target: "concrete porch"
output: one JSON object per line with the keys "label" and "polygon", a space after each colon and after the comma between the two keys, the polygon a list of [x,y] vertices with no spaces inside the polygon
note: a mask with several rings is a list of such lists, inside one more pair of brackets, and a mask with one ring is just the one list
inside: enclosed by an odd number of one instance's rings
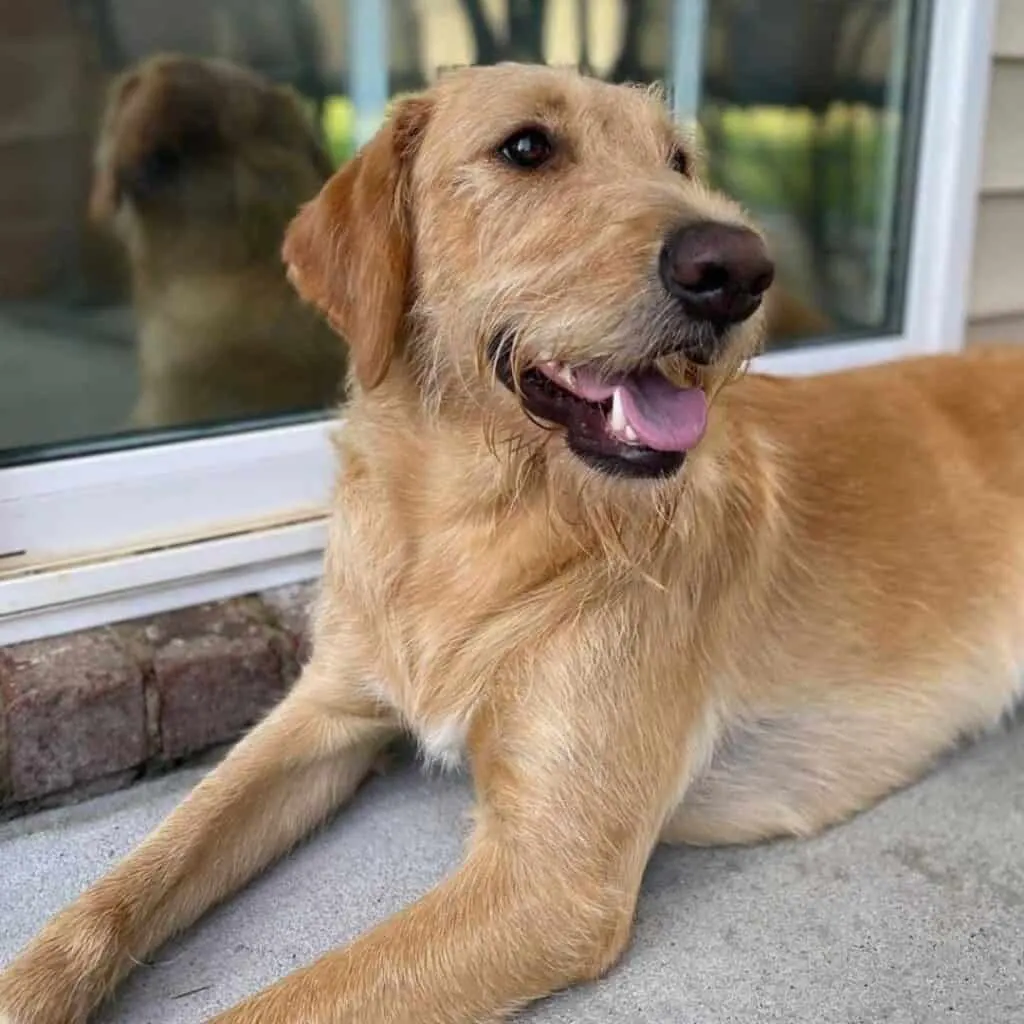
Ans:
{"label": "concrete porch", "polygon": [[[685,1024],[956,1024],[1008,1024],[1024,1020],[1024,732],[1020,725],[958,754],[931,776],[848,824],[812,841],[741,850],[662,849],[656,855],[646,878],[633,948],[605,982],[554,998],[522,1016],[526,1021]],[[104,1024],[181,1024],[198,1022],[362,930],[419,895],[458,862],[470,795],[462,778],[427,778],[416,766],[407,765],[369,783],[336,822],[138,971],[99,1020]],[[0,827],[0,958],[5,963],[44,920],[140,839],[200,777],[191,769],[84,804],[24,818]]]}

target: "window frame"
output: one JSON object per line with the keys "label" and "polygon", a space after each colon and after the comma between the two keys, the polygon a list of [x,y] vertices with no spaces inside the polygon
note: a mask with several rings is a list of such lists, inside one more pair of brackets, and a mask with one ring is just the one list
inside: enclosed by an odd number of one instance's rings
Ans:
{"label": "window frame", "polygon": [[[0,645],[39,638],[319,577],[327,514],[336,458],[330,439],[336,421],[327,418],[289,426],[280,426],[0,469]],[[796,375],[825,372],[918,354],[956,351],[963,347],[997,0],[933,0],[916,170],[903,329],[897,334],[770,353],[755,360],[755,370]],[[352,49],[365,69],[368,44],[386,48],[385,4],[359,4],[378,13],[363,30],[350,33]],[[676,0],[675,15],[699,25],[705,0]],[[364,93],[380,104],[380,83],[367,83]]]}

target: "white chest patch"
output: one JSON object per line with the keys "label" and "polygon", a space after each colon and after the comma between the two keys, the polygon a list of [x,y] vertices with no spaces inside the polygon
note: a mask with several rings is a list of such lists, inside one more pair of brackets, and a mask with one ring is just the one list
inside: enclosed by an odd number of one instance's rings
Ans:
{"label": "white chest patch", "polygon": [[[444,770],[455,770],[461,767],[464,758],[470,715],[464,714],[425,723],[414,728],[414,732],[421,754],[428,765],[439,767]],[[405,711],[394,699],[390,691],[377,680],[365,680],[364,685],[366,693],[379,703],[382,707],[396,710],[408,723],[411,719],[405,716]]]}
{"label": "white chest patch", "polygon": [[446,770],[454,770],[461,766],[464,757],[468,728],[468,724],[463,718],[454,718],[431,724],[419,731],[418,738],[425,759],[432,764],[436,764]]}

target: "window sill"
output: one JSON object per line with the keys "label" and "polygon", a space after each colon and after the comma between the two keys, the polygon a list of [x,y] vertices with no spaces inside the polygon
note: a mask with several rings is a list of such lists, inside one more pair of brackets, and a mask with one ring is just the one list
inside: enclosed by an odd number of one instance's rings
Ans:
{"label": "window sill", "polygon": [[318,578],[326,532],[325,519],[319,519],[134,554],[21,575],[0,582],[0,646],[66,633]]}
{"label": "window sill", "polygon": [[[224,501],[228,524],[212,536],[195,525],[172,538],[85,558],[67,552],[45,559],[11,558],[0,564],[0,646],[48,637],[318,578],[326,534],[326,502],[312,502],[286,516],[242,519],[247,493],[257,507],[264,495],[274,493],[274,481],[310,498],[328,494],[335,469],[326,424],[266,432],[266,439],[250,434],[241,440],[251,465],[259,466],[254,483],[230,493]],[[763,372],[793,374],[824,372],[889,360],[909,353],[905,340],[885,337],[768,354],[755,362],[755,368]],[[167,493],[163,475],[155,473],[153,482],[129,477],[127,482],[100,473],[102,485],[94,488],[98,517],[104,506],[117,507],[119,484],[137,489],[152,486],[154,502]],[[175,444],[169,457],[194,472],[197,479],[215,469],[208,441]],[[55,509],[48,528],[57,532],[71,499],[55,491],[45,495],[46,507]],[[210,504],[210,495],[199,492],[188,504],[193,509]],[[38,536],[42,530],[39,519],[30,524]],[[196,455],[195,465],[189,464],[189,444]],[[277,473],[290,474],[283,484]],[[98,459],[118,459],[120,453]],[[268,450],[260,453],[261,440]],[[218,520],[207,510],[207,519]]]}

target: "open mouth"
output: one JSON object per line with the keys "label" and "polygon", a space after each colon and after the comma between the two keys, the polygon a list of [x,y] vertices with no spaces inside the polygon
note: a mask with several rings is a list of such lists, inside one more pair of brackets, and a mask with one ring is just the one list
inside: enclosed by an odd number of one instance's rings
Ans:
{"label": "open mouth", "polygon": [[675,473],[704,435],[707,421],[707,397],[696,381],[682,387],[671,382],[653,366],[626,374],[603,374],[593,366],[572,367],[558,362],[541,362],[523,372],[516,387],[508,346],[502,346],[496,356],[496,371],[503,384],[518,395],[526,411],[535,418],[564,428],[569,449],[583,461],[606,474],[638,478],[660,478]]}

